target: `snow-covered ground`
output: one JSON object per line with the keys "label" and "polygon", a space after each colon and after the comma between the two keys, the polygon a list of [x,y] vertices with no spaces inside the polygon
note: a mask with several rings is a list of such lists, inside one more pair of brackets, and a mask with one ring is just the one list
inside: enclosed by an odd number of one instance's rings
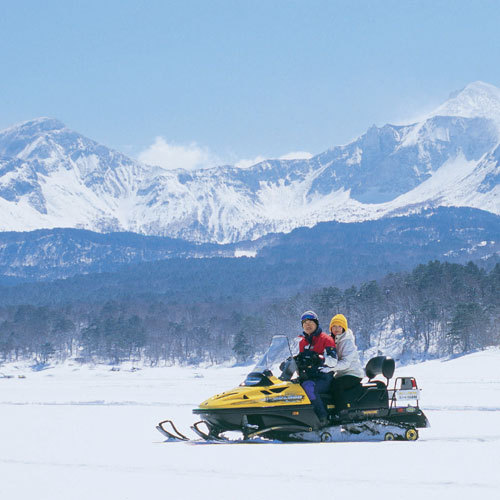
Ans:
{"label": "snow-covered ground", "polygon": [[403,498],[408,499],[499,499],[498,458],[500,454],[500,349],[492,349],[447,361],[435,361],[396,369],[396,375],[414,375],[423,391],[421,404],[433,427],[421,430],[417,442],[371,442],[296,444],[202,444],[166,442],[155,429],[156,422],[171,417],[186,431],[194,420],[190,410],[207,397],[240,384],[247,368],[153,368],[131,371],[124,368],[116,372],[106,367],[93,368],[66,365],[35,372],[21,365],[0,366],[0,373],[14,377],[0,379],[0,499],[62,499],[66,500],[93,499],[260,499],[333,498],[339,500]]}

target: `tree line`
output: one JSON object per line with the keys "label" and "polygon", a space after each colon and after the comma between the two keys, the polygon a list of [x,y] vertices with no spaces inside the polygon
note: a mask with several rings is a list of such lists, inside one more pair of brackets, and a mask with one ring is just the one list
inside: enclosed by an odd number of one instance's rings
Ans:
{"label": "tree line", "polygon": [[245,301],[210,301],[188,302],[170,301],[164,295],[115,299],[100,303],[68,300],[64,305],[41,306],[30,304],[0,306],[0,363],[28,358],[37,363],[49,363],[72,358],[84,363],[120,363],[124,361],[144,362],[152,366],[176,363],[186,364],[234,362],[250,362],[255,355],[264,350],[273,334],[286,334],[291,338],[301,333],[299,316],[304,310],[314,309],[320,317],[322,326],[326,331],[331,316],[340,312],[346,315],[361,351],[366,354],[391,351],[399,359],[424,359],[462,353],[500,343],[500,263],[488,272],[472,263],[464,265],[433,261],[417,266],[413,271],[388,274],[383,279],[370,281],[343,289],[336,287],[326,287],[304,291],[284,300],[253,297]]}

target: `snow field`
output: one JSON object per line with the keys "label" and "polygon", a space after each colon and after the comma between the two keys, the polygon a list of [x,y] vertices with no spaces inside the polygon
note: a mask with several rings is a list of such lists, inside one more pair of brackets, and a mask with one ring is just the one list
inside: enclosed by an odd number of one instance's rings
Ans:
{"label": "snow field", "polygon": [[191,411],[201,400],[239,384],[248,370],[244,368],[145,368],[139,371],[110,372],[109,367],[90,368],[65,365],[35,373],[20,365],[0,366],[0,372],[15,377],[0,379],[0,499],[118,499],[167,498],[173,500],[195,499],[320,498],[351,499],[401,497],[407,499],[467,499],[480,494],[481,500],[497,499],[500,488],[497,460],[500,453],[500,349],[492,349],[449,361],[433,361],[409,367],[398,367],[395,375],[414,375],[423,391],[421,404],[431,423],[431,428],[421,430],[418,442],[363,442],[307,444],[236,444],[168,443],[154,428],[161,419],[172,418],[181,430],[192,436],[189,426],[195,419]]}

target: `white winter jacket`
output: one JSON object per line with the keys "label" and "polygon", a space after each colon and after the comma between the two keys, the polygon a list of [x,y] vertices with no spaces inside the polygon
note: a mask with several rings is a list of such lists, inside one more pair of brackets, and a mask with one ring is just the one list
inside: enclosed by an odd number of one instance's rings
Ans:
{"label": "white winter jacket", "polygon": [[338,360],[335,369],[335,376],[336,378],[347,375],[363,378],[365,374],[360,360],[353,333],[349,328],[348,330],[339,335],[335,336]]}

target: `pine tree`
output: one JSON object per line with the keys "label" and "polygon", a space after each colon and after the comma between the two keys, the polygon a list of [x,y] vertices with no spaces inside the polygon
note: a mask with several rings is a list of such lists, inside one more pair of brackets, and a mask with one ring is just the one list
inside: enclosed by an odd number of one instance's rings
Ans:
{"label": "pine tree", "polygon": [[249,342],[244,330],[240,330],[234,337],[233,344],[233,351],[239,363],[244,363],[250,360],[253,354],[254,354],[252,346]]}

